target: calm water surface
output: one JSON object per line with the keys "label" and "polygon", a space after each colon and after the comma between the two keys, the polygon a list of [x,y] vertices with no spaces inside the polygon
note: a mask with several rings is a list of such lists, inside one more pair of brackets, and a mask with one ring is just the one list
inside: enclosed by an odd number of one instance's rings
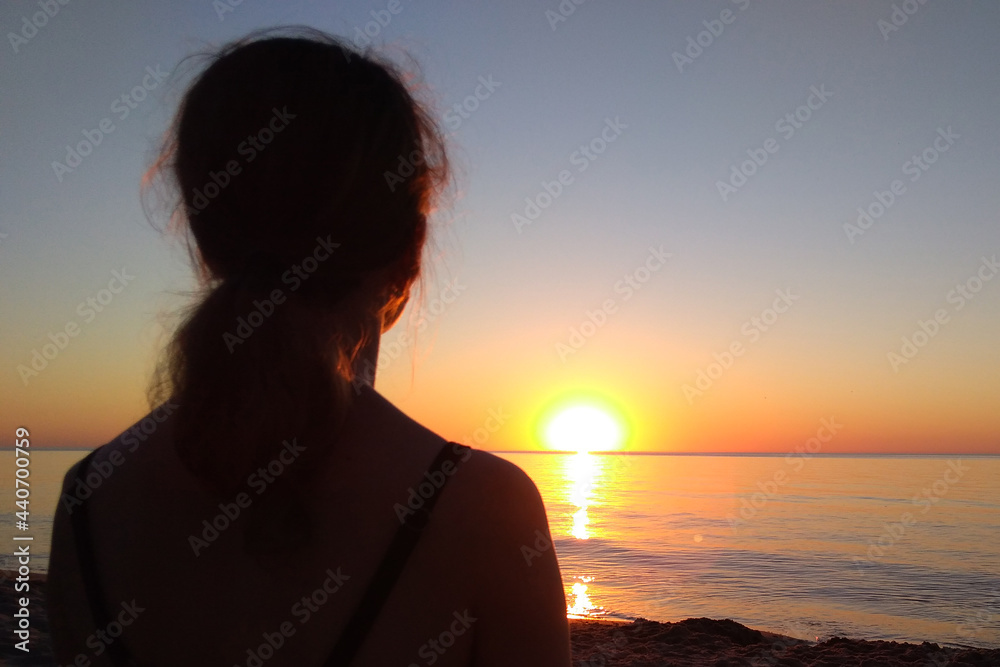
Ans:
{"label": "calm water surface", "polygon": [[[1000,647],[1000,458],[880,457],[787,459],[783,457],[553,454],[501,454],[524,469],[535,480],[545,501],[572,616],[630,619],[640,617],[666,621],[694,617],[731,618],[749,626],[809,639],[835,636]],[[35,452],[32,464],[31,530],[35,569],[46,569],[53,514],[63,474],[85,451]],[[2,459],[0,541],[13,545],[14,523],[13,452],[3,451]],[[12,546],[0,552],[0,565],[11,567]]]}
{"label": "calm water surface", "polygon": [[572,614],[583,616],[677,620],[690,617],[732,618],[750,626],[809,639],[834,635],[1000,647],[1000,458],[801,458],[767,457],[503,454],[531,475],[545,499]]}

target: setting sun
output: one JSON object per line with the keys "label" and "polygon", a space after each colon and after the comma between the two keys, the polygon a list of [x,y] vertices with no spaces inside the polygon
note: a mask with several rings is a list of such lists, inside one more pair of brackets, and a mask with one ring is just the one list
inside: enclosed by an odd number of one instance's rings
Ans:
{"label": "setting sun", "polygon": [[597,451],[612,451],[620,448],[625,439],[625,429],[619,419],[611,411],[600,406],[589,403],[576,403],[556,409],[544,423],[543,442],[551,450],[584,452]]}

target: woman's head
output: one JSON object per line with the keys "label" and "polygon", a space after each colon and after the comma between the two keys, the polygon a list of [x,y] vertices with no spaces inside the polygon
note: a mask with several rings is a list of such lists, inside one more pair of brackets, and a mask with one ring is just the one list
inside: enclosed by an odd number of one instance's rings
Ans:
{"label": "woman's head", "polygon": [[188,467],[220,492],[239,485],[239,478],[288,438],[310,439],[317,451],[343,415],[351,398],[352,365],[362,349],[397,319],[419,274],[429,211],[449,176],[442,136],[427,111],[415,99],[395,68],[371,56],[354,51],[334,38],[310,29],[290,35],[257,34],[222,48],[186,91],[156,169],[173,180],[181,197],[177,215],[189,231],[189,247],[206,286],[206,295],[176,332],[159,389],[167,389],[181,405],[176,425],[178,450]]}
{"label": "woman's head", "polygon": [[288,269],[314,253],[319,239],[333,238],[340,246],[299,288],[322,303],[325,292],[334,300],[350,285],[375,272],[385,273],[387,293],[403,294],[418,276],[430,202],[444,181],[446,165],[442,143],[434,124],[391,67],[356,52],[320,32],[304,37],[257,37],[225,47],[188,90],[177,118],[172,168],[183,199],[191,232],[209,277],[224,280],[236,279],[255,260]]}

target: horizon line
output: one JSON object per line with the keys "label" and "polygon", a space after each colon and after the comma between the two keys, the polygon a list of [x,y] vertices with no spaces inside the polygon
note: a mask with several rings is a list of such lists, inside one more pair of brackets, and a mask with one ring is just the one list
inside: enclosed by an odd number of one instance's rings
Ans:
{"label": "horizon line", "polygon": [[[650,451],[628,450],[593,450],[584,453],[596,455],[661,456],[700,456],[745,457],[777,457],[798,456],[806,458],[861,457],[952,457],[956,456],[998,458],[1000,453],[950,452],[823,452],[812,454],[805,452],[778,452],[756,451],[749,452],[717,451],[696,452],[686,451]],[[575,455],[581,452],[570,450],[479,450],[497,454],[564,454]],[[36,451],[91,451],[96,448],[79,446],[77,447],[36,447]],[[15,451],[15,446],[0,446],[0,451]]]}
{"label": "horizon line", "polygon": [[[1000,453],[946,452],[832,452],[811,454],[806,452],[730,452],[722,451],[714,452],[664,451],[608,450],[595,450],[584,453],[603,455],[649,455],[672,456],[748,456],[773,457],[800,456],[806,458],[839,457],[898,457],[908,456],[951,457],[955,456],[976,457],[1000,457]],[[494,453],[531,454],[577,454],[581,452],[569,450],[482,450]]]}

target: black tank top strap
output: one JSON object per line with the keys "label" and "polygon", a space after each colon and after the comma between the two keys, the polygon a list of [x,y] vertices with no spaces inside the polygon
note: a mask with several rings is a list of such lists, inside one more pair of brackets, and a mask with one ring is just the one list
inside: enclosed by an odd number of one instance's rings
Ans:
{"label": "black tank top strap", "polygon": [[[103,630],[109,627],[113,620],[107,611],[107,602],[101,584],[89,528],[89,498],[84,500],[72,513],[70,518],[81,576],[95,629]],[[132,658],[120,637],[106,645],[112,663],[119,667],[130,667],[138,664]],[[99,447],[86,456],[77,466],[75,476],[78,489],[80,484],[86,484],[85,479],[90,465],[100,448]]]}
{"label": "black tank top strap", "polygon": [[368,634],[418,541],[422,531],[429,521],[432,509],[443,491],[448,480],[470,448],[457,443],[449,442],[442,447],[428,471],[433,480],[435,474],[441,474],[441,482],[420,507],[407,514],[383,558],[355,612],[345,626],[338,641],[323,667],[348,667]]}

